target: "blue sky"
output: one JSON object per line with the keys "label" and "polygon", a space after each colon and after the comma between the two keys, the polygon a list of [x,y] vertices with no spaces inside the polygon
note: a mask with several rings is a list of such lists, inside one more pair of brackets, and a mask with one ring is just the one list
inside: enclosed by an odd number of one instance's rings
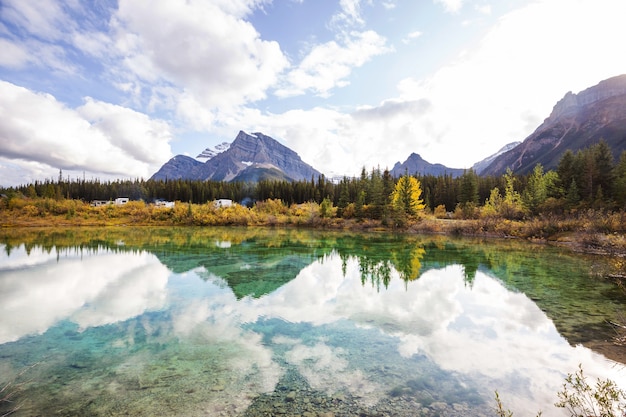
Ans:
{"label": "blue sky", "polygon": [[239,130],[265,133],[298,152],[302,159],[327,175],[358,175],[362,167],[391,167],[415,152],[430,162],[465,169],[510,142],[524,139],[548,116],[554,104],[568,91],[578,92],[612,76],[626,73],[626,24],[626,3],[620,0],[166,0],[2,0],[0,8],[0,185],[9,186],[57,177],[61,168],[66,176],[93,179],[148,178],[174,154],[195,156],[207,147],[233,140]]}

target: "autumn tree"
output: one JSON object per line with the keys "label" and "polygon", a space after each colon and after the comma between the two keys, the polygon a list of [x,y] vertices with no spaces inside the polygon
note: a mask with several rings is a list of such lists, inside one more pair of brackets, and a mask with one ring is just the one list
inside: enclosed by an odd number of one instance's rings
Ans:
{"label": "autumn tree", "polygon": [[425,206],[421,197],[422,191],[420,182],[414,177],[405,174],[398,181],[392,193],[391,201],[394,208],[403,212],[408,215],[413,216],[425,208]]}

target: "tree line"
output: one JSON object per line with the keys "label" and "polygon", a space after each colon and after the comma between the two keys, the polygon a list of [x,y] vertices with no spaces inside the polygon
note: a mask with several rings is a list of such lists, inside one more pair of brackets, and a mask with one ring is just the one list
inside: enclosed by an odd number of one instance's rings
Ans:
{"label": "tree line", "polygon": [[408,172],[399,178],[392,176],[388,169],[373,168],[369,171],[363,168],[359,177],[345,177],[338,181],[331,181],[324,176],[293,182],[286,181],[264,180],[254,183],[207,181],[176,179],[158,181],[141,179],[106,181],[64,178],[61,171],[58,178],[2,189],[2,193],[8,196],[21,195],[27,198],[73,199],[88,202],[94,200],[111,200],[122,197],[149,202],[157,200],[177,201],[200,204],[224,198],[250,206],[258,201],[279,200],[288,206],[308,202],[314,202],[336,208],[337,217],[383,219],[391,212],[399,209],[407,214],[415,214],[416,208],[429,210],[437,215],[448,215],[452,212],[466,218],[492,214],[508,218],[517,218],[544,213],[565,213],[577,209],[592,208],[621,210],[626,203],[626,151],[615,164],[610,147],[603,141],[577,152],[566,151],[561,158],[556,169],[545,172],[541,165],[537,165],[531,174],[517,175],[509,171],[501,176],[480,176],[470,169],[459,177],[412,174]]}

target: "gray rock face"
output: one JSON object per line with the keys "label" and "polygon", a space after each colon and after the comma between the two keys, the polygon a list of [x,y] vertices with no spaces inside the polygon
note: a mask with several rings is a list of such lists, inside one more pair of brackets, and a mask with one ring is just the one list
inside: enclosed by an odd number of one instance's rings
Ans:
{"label": "gray rock face", "polygon": [[538,128],[519,145],[494,159],[481,173],[481,175],[501,175],[509,169],[518,174],[530,173],[539,162],[546,170],[555,169],[566,150],[577,151],[593,145],[603,139],[612,150],[615,160],[626,148],[626,74],[605,80],[577,94],[569,92],[555,105],[551,114]]}
{"label": "gray rock face", "polygon": [[[254,177],[259,178],[258,172],[263,170],[272,171],[275,178],[276,169],[283,173],[284,177],[294,181],[301,180],[307,180],[319,177],[321,173],[301,160],[297,153],[272,138],[261,133],[255,133],[249,134],[241,130],[235,139],[226,150],[215,154],[203,164],[191,158],[180,155],[173,158],[160,169],[157,173],[153,175],[152,179],[164,179],[164,174],[169,174],[168,178],[179,178],[199,180],[230,181],[237,178],[245,178],[244,171],[254,169],[256,173]],[[188,164],[179,164],[178,160],[185,160]],[[186,159],[193,160],[196,164],[191,163]]]}
{"label": "gray rock face", "polygon": [[595,86],[586,89],[576,94],[569,92],[555,105],[549,119],[557,119],[560,117],[570,117],[574,116],[587,107],[597,102],[613,97],[626,94],[626,74],[602,81]]}

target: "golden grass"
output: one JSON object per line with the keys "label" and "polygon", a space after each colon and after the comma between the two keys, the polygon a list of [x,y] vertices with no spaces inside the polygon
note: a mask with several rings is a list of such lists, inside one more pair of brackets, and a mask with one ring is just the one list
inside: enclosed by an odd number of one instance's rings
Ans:
{"label": "golden grass", "polygon": [[599,248],[626,253],[626,240],[623,235],[626,230],[626,212],[606,212],[590,210],[557,216],[553,215],[537,216],[521,220],[511,220],[492,215],[473,219],[445,218],[439,213],[422,215],[418,218],[407,219],[400,227],[389,226],[379,220],[335,217],[335,211],[331,217],[322,217],[320,207],[317,203],[308,203],[286,206],[279,200],[269,200],[257,203],[252,209],[237,204],[230,207],[216,208],[210,203],[204,204],[176,203],[174,208],[162,208],[139,201],[133,201],[121,206],[112,205],[100,207],[93,207],[79,200],[14,198],[0,201],[0,227],[23,227],[120,226],[124,225],[149,226],[245,226],[298,227],[346,230],[364,230],[516,238],[570,243],[574,242],[583,247]]}

